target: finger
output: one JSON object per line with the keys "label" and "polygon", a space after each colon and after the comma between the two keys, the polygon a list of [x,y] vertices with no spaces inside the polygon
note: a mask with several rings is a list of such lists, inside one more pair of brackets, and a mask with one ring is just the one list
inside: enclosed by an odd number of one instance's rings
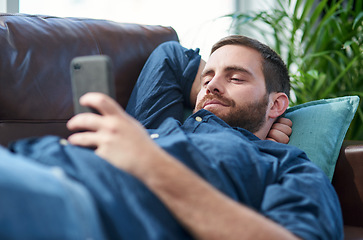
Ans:
{"label": "finger", "polygon": [[267,139],[273,139],[275,141],[286,144],[289,142],[289,136],[285,134],[285,133],[275,129],[271,129],[267,137]]}
{"label": "finger", "polygon": [[268,140],[272,141],[277,142],[275,139],[267,137],[266,140]]}
{"label": "finger", "polygon": [[102,119],[101,121],[102,116],[92,113],[84,113],[76,115],[67,122],[67,128],[71,131],[85,130],[92,131],[97,131],[101,125],[102,123]]}
{"label": "finger", "polygon": [[292,127],[293,124],[291,120],[287,118],[282,117],[280,118],[275,122],[279,123],[284,124],[290,127]]}
{"label": "finger", "polygon": [[285,124],[279,123],[274,123],[272,127],[270,128],[273,129],[280,131],[289,136],[290,136],[292,132],[292,128],[289,126]]}
{"label": "finger", "polygon": [[83,132],[81,133],[75,133],[69,136],[68,139],[68,140],[71,144],[86,147],[95,147],[97,148],[99,144],[98,141],[99,137],[98,139],[97,133],[91,132]]}
{"label": "finger", "polygon": [[90,92],[91,93],[87,93],[80,98],[80,103],[81,105],[90,107],[95,109],[102,115],[110,115],[119,114],[123,112],[122,108],[120,106],[115,100],[108,96],[102,93]]}

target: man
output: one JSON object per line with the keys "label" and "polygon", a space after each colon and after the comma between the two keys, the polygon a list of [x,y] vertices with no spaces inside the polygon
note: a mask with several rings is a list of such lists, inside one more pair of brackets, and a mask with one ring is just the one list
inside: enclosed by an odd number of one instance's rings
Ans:
{"label": "man", "polygon": [[[197,52],[186,50],[174,43],[165,44],[157,50],[147,63],[139,79],[150,79],[138,82],[126,111],[140,121],[131,117],[109,98],[101,94],[91,93],[81,98],[81,104],[95,108],[101,115],[86,113],[74,117],[68,124],[69,130],[89,130],[71,135],[68,140],[71,144],[95,148],[96,153],[121,170],[129,173],[148,187],[162,202],[179,222],[197,239],[342,239],[342,222],[338,200],[332,187],[323,173],[306,159],[306,155],[297,149],[286,145],[267,141],[269,130],[278,117],[282,115],[288,106],[289,84],[287,70],[278,55],[266,46],[254,40],[240,36],[230,36],[214,45],[210,58],[204,67]],[[194,113],[181,126],[183,105],[192,105],[196,101]],[[142,125],[153,130],[146,131]]]}

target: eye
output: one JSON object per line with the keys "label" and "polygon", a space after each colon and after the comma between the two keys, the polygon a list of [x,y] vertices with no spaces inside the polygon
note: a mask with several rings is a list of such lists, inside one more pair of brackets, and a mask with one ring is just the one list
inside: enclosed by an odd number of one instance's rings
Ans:
{"label": "eye", "polygon": [[240,83],[244,81],[243,79],[235,78],[231,78],[231,81],[234,82]]}
{"label": "eye", "polygon": [[203,81],[203,86],[207,86],[210,82],[210,79],[209,78],[205,78]]}

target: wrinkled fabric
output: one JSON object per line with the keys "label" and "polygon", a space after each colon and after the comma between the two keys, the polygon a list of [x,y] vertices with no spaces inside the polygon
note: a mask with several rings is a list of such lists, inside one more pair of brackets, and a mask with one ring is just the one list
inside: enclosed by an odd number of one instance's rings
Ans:
{"label": "wrinkled fabric", "polygon": [[0,239],[70,239],[74,240],[83,239],[104,239],[103,231],[94,199],[83,185],[67,176],[62,169],[54,166],[50,167],[46,166],[20,154],[15,154],[0,146]]}
{"label": "wrinkled fabric", "polygon": [[[83,186],[89,193],[95,203],[95,208],[99,215],[99,221],[105,233],[106,239],[190,239],[189,235],[176,221],[169,212],[153,193],[148,190],[140,181],[128,174],[117,169],[104,160],[95,155],[92,150],[75,146],[68,144],[61,144],[65,142],[57,137],[50,136],[42,138],[27,139],[14,143],[11,147],[12,151],[28,157],[28,161],[34,161],[34,163],[49,166],[56,167],[63,170],[70,180]],[[27,200],[35,205],[39,204],[35,201],[34,203],[31,198]],[[35,173],[33,178],[39,178]],[[57,208],[54,208],[53,212],[57,212]],[[64,228],[61,224],[58,228]]]}

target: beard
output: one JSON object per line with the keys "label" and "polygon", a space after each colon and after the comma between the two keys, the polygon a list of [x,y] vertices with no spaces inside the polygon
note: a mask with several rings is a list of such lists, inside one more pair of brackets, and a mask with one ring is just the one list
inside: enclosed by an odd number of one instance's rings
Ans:
{"label": "beard", "polygon": [[208,100],[216,99],[229,106],[230,110],[228,113],[221,113],[216,110],[211,109],[210,112],[211,112],[220,118],[232,127],[240,127],[246,129],[252,133],[256,133],[264,124],[266,120],[265,117],[268,104],[268,94],[266,94],[259,100],[251,103],[247,103],[241,106],[237,106],[235,102],[232,100],[219,95],[205,95],[201,101],[199,102],[194,111],[195,112],[203,108],[203,104]]}

